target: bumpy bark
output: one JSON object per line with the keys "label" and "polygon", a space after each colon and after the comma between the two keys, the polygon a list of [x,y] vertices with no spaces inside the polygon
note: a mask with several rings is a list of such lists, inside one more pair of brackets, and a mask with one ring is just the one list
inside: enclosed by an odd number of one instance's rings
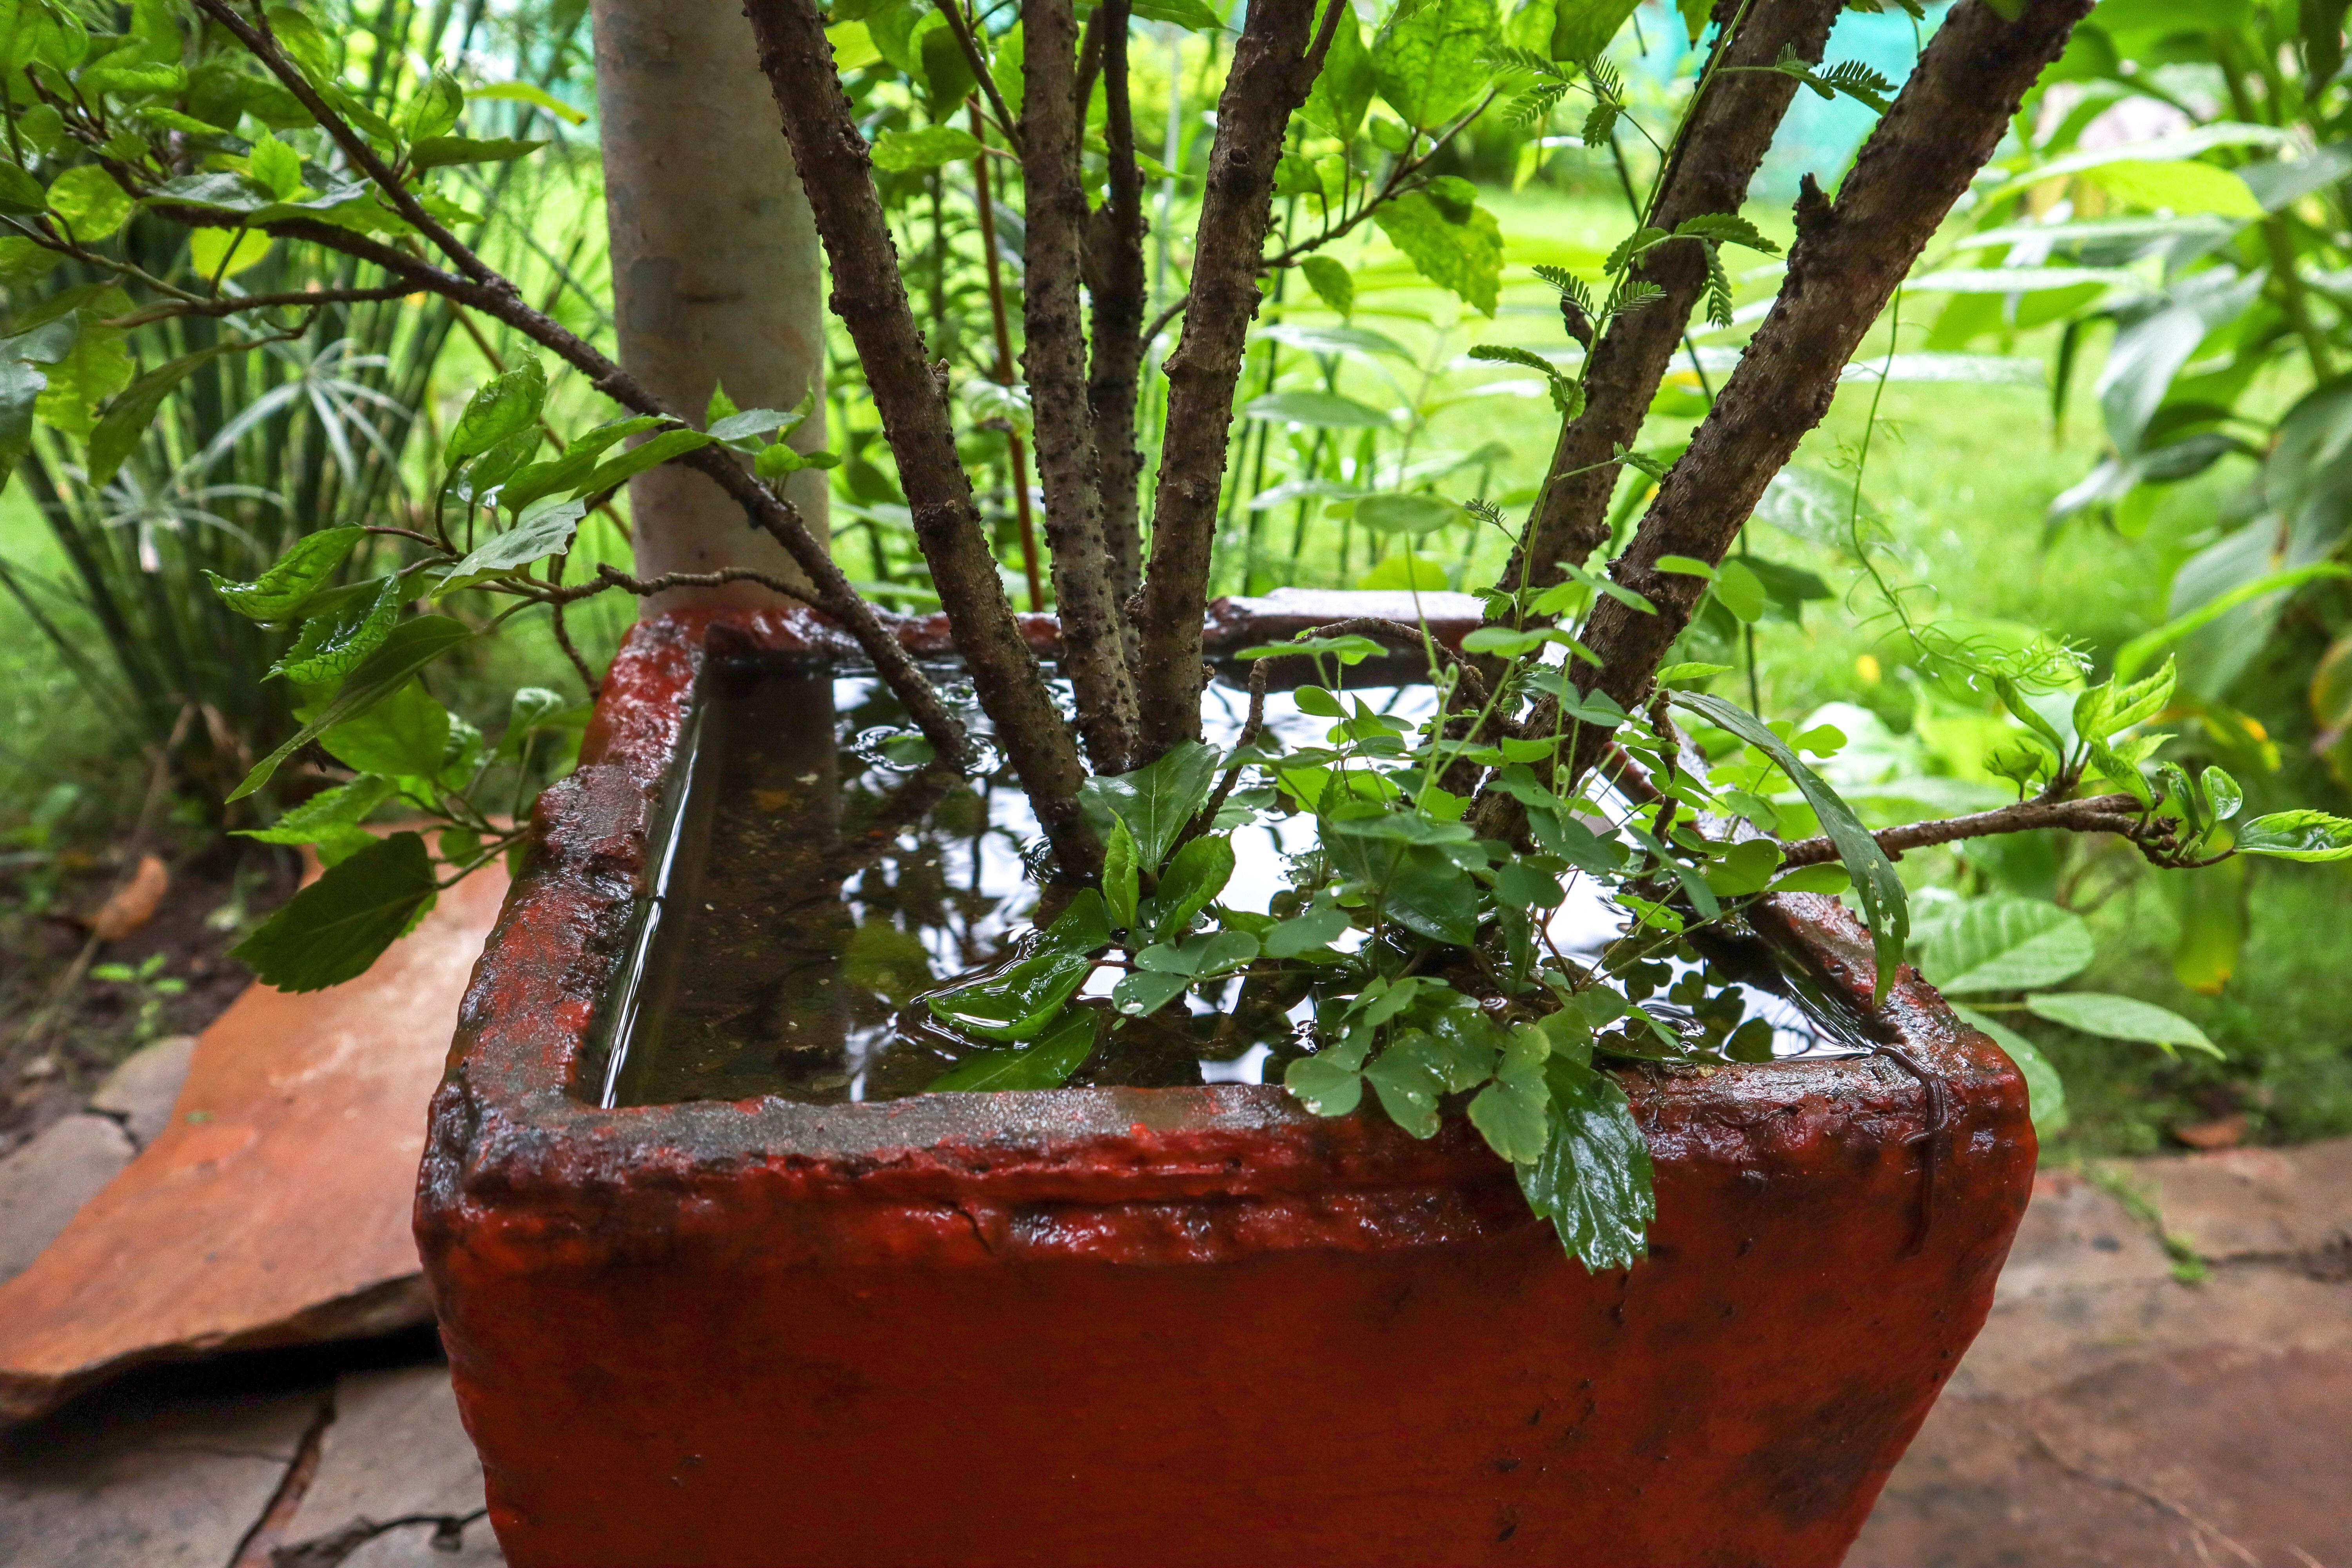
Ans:
{"label": "bumpy bark", "polygon": [[1182,337],[1163,367],[1170,384],[1168,414],[1156,489],[1151,560],[1142,593],[1139,685],[1144,759],[1201,735],[1200,695],[1206,677],[1201,652],[1207,584],[1236,385],[1249,327],[1262,298],[1255,280],[1270,221],[1273,181],[1289,117],[1307,98],[1339,14],[1334,5],[1320,29],[1312,29],[1315,0],[1253,0],[1221,98],[1199,224]]}
{"label": "bumpy bark", "polygon": [[[1139,482],[1143,459],[1135,437],[1147,283],[1143,245],[1148,226],[1143,214],[1142,182],[1135,149],[1129,72],[1129,0],[1108,0],[1095,13],[1102,26],[1108,169],[1105,204],[1094,216],[1087,238],[1087,282],[1092,300],[1092,361],[1087,390],[1100,477],[1104,531],[1115,594],[1124,602],[1140,587]],[[1128,657],[1136,657],[1136,640],[1131,624],[1128,629]]]}
{"label": "bumpy bark", "polygon": [[[1608,538],[1607,509],[1621,469],[1610,460],[1617,448],[1633,442],[1706,286],[1705,257],[1698,244],[1685,241],[1654,248],[1633,274],[1664,289],[1664,298],[1612,321],[1593,347],[1585,379],[1587,406],[1578,417],[1563,422],[1546,488],[1497,586],[1515,593],[1522,583],[1546,587],[1561,580],[1560,561],[1580,564]],[[1844,0],[1757,0],[1723,49],[1720,64],[1673,153],[1649,222],[1669,232],[1696,216],[1738,213],[1760,163],[1800,84],[1788,75],[1748,68],[1771,65],[1786,48],[1816,64]]]}
{"label": "bumpy bark", "polygon": [[747,11],[833,273],[832,309],[850,331],[908,499],[915,531],[976,689],[1066,872],[1082,875],[1099,865],[1099,847],[1076,808],[1076,795],[1086,775],[1075,742],[1057,710],[1003,590],[955,444],[943,378],[934,374],[906,296],[891,237],[871,177],[870,153],[837,79],[823,16],[810,0],[750,0]]}
{"label": "bumpy bark", "polygon": [[[1781,292],[1681,460],[1670,472],[1612,575],[1656,606],[1645,615],[1604,597],[1590,617],[1584,638],[1601,663],[1576,668],[1580,687],[1605,691],[1631,710],[1646,699],[1658,664],[1695,612],[1705,581],[1655,570],[1660,558],[1673,554],[1721,562],[1772,478],[1829,409],[1842,370],[1952,206],[1992,153],[2028,88],[2059,54],[2092,0],[2028,0],[2013,23],[1979,0],[1963,0],[1943,24],[1832,202],[1808,177],[1797,207],[1798,234]],[[1580,776],[1609,742],[1605,730],[1583,727],[1570,777]]]}
{"label": "bumpy bark", "polygon": [[1076,97],[1076,61],[1078,30],[1071,0],[1024,0],[1024,175],[1028,195],[1024,279],[1025,342],[1024,358],[1031,394],[1056,600],[1065,631],[1063,666],[1071,677],[1080,731],[1095,768],[1108,774],[1127,771],[1136,730],[1137,699],[1125,649],[1124,610],[1114,590],[1087,386],[1080,286],[1088,211],[1080,170],[1082,110]]}

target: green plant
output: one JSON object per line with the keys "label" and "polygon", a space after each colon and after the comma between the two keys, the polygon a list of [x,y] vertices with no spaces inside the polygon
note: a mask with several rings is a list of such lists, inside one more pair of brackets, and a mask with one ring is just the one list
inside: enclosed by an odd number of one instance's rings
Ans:
{"label": "green plant", "polygon": [[[15,413],[0,431],[0,462],[22,469],[66,569],[60,582],[0,559],[0,583],[74,669],[83,689],[125,737],[149,746],[179,736],[178,772],[200,794],[218,798],[258,753],[297,725],[288,684],[263,679],[286,648],[285,636],[230,613],[206,587],[207,575],[248,578],[313,530],[385,520],[415,504],[404,467],[413,427],[457,319],[446,305],[384,289],[350,291],[352,258],[293,237],[187,229],[130,204],[107,173],[105,142],[37,71],[16,81],[11,153],[44,169],[72,245],[63,250],[26,238],[19,213],[0,238],[0,273],[12,310],[1,347]],[[413,89],[411,39],[473,47],[481,19],[457,26],[450,9],[358,2],[324,13],[320,42],[362,106],[391,103]],[[235,82],[198,67],[167,112],[152,103],[143,129],[176,141],[192,167],[238,157],[248,143],[203,114],[283,122],[291,102],[240,105]],[[35,5],[7,13],[22,66],[45,14],[69,45],[76,28],[93,28],[117,70],[180,69],[178,25],[166,6],[134,7],[129,32],[109,41],[98,13]],[[321,301],[316,309],[280,310],[264,328],[251,316],[135,310],[121,285],[150,279],[165,300],[198,293]],[[100,430],[109,404],[156,412],[152,427]],[[521,104],[521,129],[549,111]],[[496,205],[505,179],[478,187]]]}
{"label": "green plant", "polygon": [[[1859,360],[1865,333],[2008,131],[2010,110],[2064,46],[2084,0],[1963,0],[1900,89],[1822,54],[1836,0],[1751,0],[1719,26],[1669,121],[1648,124],[1601,56],[1631,5],[1560,0],[1535,37],[1509,37],[1486,0],[1407,0],[1364,42],[1347,6],[1256,0],[1222,80],[1187,275],[1161,279],[1180,335],[1155,384],[1139,370],[1153,328],[1128,7],[1111,0],[1082,25],[1068,0],[1027,0],[1019,21],[900,5],[825,16],[806,0],[754,0],[749,11],[882,436],[804,453],[784,440],[811,409],[667,408],[457,237],[448,168],[530,158],[529,142],[460,133],[464,90],[439,70],[380,110],[362,101],[301,15],[194,0],[198,26],[92,43],[20,0],[37,27],[29,79],[78,136],[108,149],[107,189],[163,224],[314,243],[390,279],[295,299],[229,298],[135,277],[155,320],[247,320],[248,359],[289,310],[419,290],[501,324],[536,350],[485,382],[453,423],[409,518],[306,533],[257,577],[214,584],[238,615],[299,630],[278,668],[302,698],[301,727],[233,792],[249,795],[312,741],[352,776],[262,832],[319,846],[328,871],[238,949],[267,980],[299,990],[360,973],[447,885],[516,841],[530,789],[578,711],[526,689],[495,746],[430,695],[419,672],[523,613],[746,578],[825,612],[861,645],[941,770],[967,768],[975,752],[953,711],[773,481],[829,465],[905,516],[982,710],[1043,829],[1045,868],[1066,892],[1030,946],[929,996],[929,1010],[978,1047],[938,1088],[1051,1086],[1116,1031],[1179,1027],[1178,998],[1213,986],[1244,1031],[1308,1008],[1312,1040],[1287,1054],[1284,1081],[1309,1107],[1338,1115],[1370,1098],[1418,1137],[1457,1104],[1574,1253],[1597,1268],[1639,1258],[1652,1213],[1647,1152],[1606,1061],[1707,1063],[1771,1053],[1706,961],[1720,925],[1770,894],[1848,888],[1872,934],[1883,996],[1916,934],[1896,855],[2022,833],[2100,834],[2174,871],[2256,857],[2352,859],[2352,822],[2303,807],[2247,814],[2231,774],[2158,758],[2177,666],[2147,669],[2171,635],[2124,650],[2099,683],[2061,637],[1970,636],[1916,616],[1870,538],[1859,498],[1874,419],[1842,494],[1793,479],[1774,503],[1836,515],[1884,610],[1939,678],[2000,700],[1988,765],[2016,786],[2015,804],[1873,831],[1832,777],[1852,737],[1768,719],[1708,690],[1768,616],[1820,599],[1819,585],[1736,550],[1842,379],[1896,375],[1894,353]],[[1441,493],[1476,464],[1412,467],[1428,378],[1399,390],[1412,413],[1330,479],[1315,438],[1370,423],[1334,385],[1279,388],[1275,350],[1387,357],[1370,337],[1261,333],[1267,380],[1245,383],[1262,275],[1286,273],[1346,314],[1356,285],[1321,252],[1355,227],[1381,227],[1423,276],[1489,312],[1501,278],[1498,226],[1472,184],[1434,166],[1452,137],[1507,93],[1538,126],[1576,91],[1591,140],[1628,126],[1653,148],[1644,190],[1616,158],[1633,221],[1591,268],[1548,268],[1569,350],[1486,356],[1536,373],[1560,421],[1553,457],[1516,531],[1493,500]],[[1437,647],[1425,624],[1350,618],[1257,650],[1251,725],[1231,752],[1202,741],[1202,611],[1234,518],[1224,480],[1241,398],[1263,458],[1277,421],[1307,432],[1301,477],[1369,531],[1412,538],[1469,518],[1515,535],[1512,558],[1458,653]],[[951,401],[919,321],[957,339],[940,171],[985,151],[959,116],[1003,140],[1016,166],[1027,385]],[[1781,114],[1798,90],[1846,94],[1885,113],[1835,197],[1806,182],[1782,287],[1719,388],[1691,344],[1693,316],[1737,324],[1727,246],[1770,258],[1780,247],[1735,210]],[[705,473],[791,553],[803,583],[740,569],[642,579],[611,565],[566,580],[583,518],[633,474],[668,461]],[[2053,988],[2076,973],[2000,922],[2063,921],[1996,910],[1916,934],[1961,984],[2115,1037],[2196,1046],[2195,1026],[2130,999]],[[1034,450],[1074,723],[1020,633],[973,467],[1017,466],[1012,435]],[[1274,813],[1311,816],[1316,840],[1268,909],[1227,907],[1236,831]],[[231,81],[239,115],[289,98],[304,119],[194,161],[170,120],[201,72]],[[75,434],[95,468],[133,446],[173,385],[230,348],[214,344],[147,373]],[[64,193],[21,163],[0,167],[0,204],[33,245],[89,263]],[[1435,706],[1410,720],[1349,698],[1347,668],[1400,649],[1423,656]],[[541,456],[549,384],[539,353],[576,372],[625,410]],[[1316,661],[1299,709],[1330,721],[1320,744],[1280,748],[1259,721],[1273,658]],[[1607,890],[1624,925],[1595,963],[1553,946],[1550,916],[1582,881]],[[1690,355],[1705,416],[1671,453],[1643,441],[1672,364]],[[929,252],[898,251],[886,186],[924,173],[934,216]],[[376,838],[359,824],[392,798],[434,826]],[[1072,999],[1104,967],[1118,971],[1108,1019]],[[1174,25],[1211,33],[1214,15],[1154,0]],[[401,552],[336,580],[371,538]],[[1110,91],[1097,152],[1089,110],[1097,72]]]}
{"label": "green plant", "polygon": [[90,979],[124,987],[137,1002],[137,1014],[133,1029],[133,1043],[143,1043],[160,1033],[162,1015],[167,1000],[186,994],[186,981],[164,973],[168,955],[153,953],[135,965],[122,963],[108,963],[93,965],[89,971]]}

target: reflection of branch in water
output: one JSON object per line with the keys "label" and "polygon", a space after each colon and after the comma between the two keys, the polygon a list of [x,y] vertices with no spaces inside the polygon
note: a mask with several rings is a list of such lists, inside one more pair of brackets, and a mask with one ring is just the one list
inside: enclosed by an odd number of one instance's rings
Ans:
{"label": "reflection of branch in water", "polygon": [[895,847],[901,832],[928,815],[963,776],[952,768],[932,765],[910,776],[878,799],[872,816],[855,834],[845,834],[825,861],[825,879],[839,883],[866,868]]}

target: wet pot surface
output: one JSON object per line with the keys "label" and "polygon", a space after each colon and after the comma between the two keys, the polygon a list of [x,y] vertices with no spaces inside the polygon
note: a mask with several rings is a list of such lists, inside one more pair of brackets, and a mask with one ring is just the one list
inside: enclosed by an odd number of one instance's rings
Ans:
{"label": "wet pot surface", "polygon": [[[683,616],[641,626],[608,680],[579,773],[541,803],[540,842],[469,990],[421,1181],[418,1229],[501,1541],[516,1563],[1834,1563],[1983,1317],[2030,1180],[2033,1149],[2018,1075],[1907,971],[1873,1017],[1868,942],[1832,900],[1787,898],[1762,920],[1817,1005],[1772,1014],[1784,1059],[1624,1080],[1656,1160],[1659,1215],[1648,1259],[1629,1271],[1589,1275],[1528,1213],[1509,1171],[1458,1121],[1420,1143],[1373,1114],[1320,1121],[1261,1079],[1283,1046],[1218,1041],[1209,997],[1198,1030],[1100,1074],[1129,1080],[1031,1094],[923,1094],[952,1050],[897,1027],[897,1004],[1018,922],[957,892],[955,878],[1019,868],[992,795],[957,819],[924,882],[925,837],[875,814],[897,761],[856,723],[797,773],[693,794],[744,757],[706,734],[709,671],[731,658],[824,648],[807,622],[751,616],[718,626]],[[1927,1092],[1872,1041],[1887,1040],[1943,1081],[1947,1112],[1931,1131]],[[870,828],[892,833],[887,874],[835,874]],[[807,962],[740,963],[782,926]],[[690,899],[760,863],[751,891]]]}

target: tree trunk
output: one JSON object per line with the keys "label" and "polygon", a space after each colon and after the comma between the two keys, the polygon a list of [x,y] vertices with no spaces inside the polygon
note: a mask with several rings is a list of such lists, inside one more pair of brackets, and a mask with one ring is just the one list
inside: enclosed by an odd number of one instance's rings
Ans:
{"label": "tree trunk", "polygon": [[[659,4],[657,0],[593,0],[593,37],[620,362],[666,405],[698,421],[717,384],[741,407],[791,408],[814,388],[817,406],[790,439],[803,451],[824,446],[824,326],[821,253],[809,206],[773,121],[775,112],[746,17],[733,5]],[[636,571],[640,577],[746,565],[791,581],[807,581],[777,540],[747,525],[741,506],[697,472],[664,464],[629,481]],[[648,615],[686,604],[770,605],[785,602],[755,584],[673,591],[644,602]],[[789,477],[785,493],[820,540],[827,534],[827,475],[809,468]]]}

